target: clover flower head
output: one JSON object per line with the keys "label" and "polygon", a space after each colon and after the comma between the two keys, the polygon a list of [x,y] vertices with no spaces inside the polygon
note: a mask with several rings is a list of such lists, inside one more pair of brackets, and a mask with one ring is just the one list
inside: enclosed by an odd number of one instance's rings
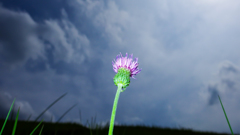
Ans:
{"label": "clover flower head", "polygon": [[113,79],[116,86],[120,86],[125,89],[121,92],[125,91],[126,87],[129,86],[130,82],[130,77],[134,78],[135,80],[134,76],[140,72],[141,70],[142,69],[138,69],[138,58],[134,58],[136,59],[133,61],[132,60],[132,56],[134,55],[130,55],[129,59],[127,52],[125,57],[124,58],[120,52],[120,55],[117,55],[116,60],[112,61],[113,69],[116,73],[117,73]]}
{"label": "clover flower head", "polygon": [[130,71],[130,77],[134,78],[135,80],[134,76],[136,76],[136,74],[141,73],[139,72],[143,69],[138,69],[138,64],[139,66],[138,59],[139,58],[135,58],[133,62],[132,60],[133,54],[129,55],[129,59],[128,56],[127,52],[125,57],[124,58],[120,52],[119,56],[118,54],[115,61],[114,59],[114,63],[112,60],[113,70],[117,73],[119,72],[117,71],[121,68],[122,68],[126,69]]}
{"label": "clover flower head", "polygon": [[113,130],[115,117],[118,100],[120,93],[121,92],[125,91],[128,86],[129,86],[130,82],[130,77],[134,78],[135,80],[134,76],[139,73],[140,73],[141,69],[138,69],[138,58],[135,58],[133,62],[132,59],[133,55],[132,53],[128,59],[128,55],[127,52],[125,57],[124,58],[120,52],[120,55],[117,55],[116,59],[113,62],[112,60],[113,69],[117,74],[115,75],[113,79],[114,83],[118,88],[114,101],[111,118],[109,128],[109,134],[107,135],[113,135]]}

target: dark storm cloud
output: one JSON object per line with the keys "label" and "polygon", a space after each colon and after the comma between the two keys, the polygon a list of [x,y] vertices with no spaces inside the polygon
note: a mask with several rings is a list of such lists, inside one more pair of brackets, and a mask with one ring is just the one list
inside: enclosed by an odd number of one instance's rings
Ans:
{"label": "dark storm cloud", "polygon": [[223,84],[228,88],[231,89],[233,89],[236,84],[236,80],[226,79],[222,79],[221,82]]}
{"label": "dark storm cloud", "polygon": [[220,69],[219,74],[223,75],[222,74],[224,75],[225,74],[231,74],[229,73],[237,74],[239,72],[238,68],[231,63],[230,62],[226,62],[222,64]]}
{"label": "dark storm cloud", "polygon": [[4,1],[2,5],[7,8],[12,10],[23,11],[28,12],[33,18],[39,20],[37,21],[42,21],[43,17],[44,19],[49,18],[59,18],[62,16],[60,12],[63,6],[67,6],[67,1],[63,0],[33,0],[35,1],[24,0],[18,1],[20,0],[6,0],[8,1]]}
{"label": "dark storm cloud", "polygon": [[67,16],[64,10],[62,10],[62,13],[65,18],[59,21],[57,20],[46,20],[43,24],[35,22],[27,13],[21,12],[16,12],[0,7],[0,58],[2,62],[1,65],[6,68],[11,67],[18,65],[22,65],[27,62],[26,69],[30,71],[45,70],[48,63],[52,68],[60,66],[53,66],[56,65],[63,65],[58,62],[67,63],[65,64],[73,63],[80,64],[86,62],[87,58],[90,54],[88,49],[89,45],[89,41],[85,36],[80,34],[73,24],[72,24],[67,20]]}
{"label": "dark storm cloud", "polygon": [[216,86],[209,86],[208,88],[208,92],[209,91],[211,96],[210,97],[208,104],[208,105],[212,105],[218,103],[217,99],[218,101],[218,97],[219,93],[218,95],[218,90]]}
{"label": "dark storm cloud", "polygon": [[[136,124],[153,124],[167,126],[178,123],[184,127],[190,127],[194,129],[214,131],[229,131],[220,106],[216,105],[216,94],[226,99],[223,104],[231,104],[232,110],[228,111],[234,119],[233,125],[237,125],[239,108],[239,96],[238,91],[240,87],[239,66],[239,34],[240,6],[239,2],[210,1],[208,0],[180,2],[162,1],[155,1],[123,0],[119,1],[107,0],[67,0],[63,6],[63,0],[38,0],[34,1],[24,0],[9,0],[4,2],[0,10],[5,12],[5,18],[10,18],[7,22],[3,21],[8,30],[1,28],[7,33],[2,38],[0,45],[0,61],[4,60],[0,65],[0,73],[1,91],[9,93],[0,95],[13,97],[0,102],[6,103],[6,107],[2,104],[0,110],[7,111],[14,97],[18,98],[16,104],[22,108],[21,112],[26,118],[31,113],[36,115],[31,117],[33,119],[52,102],[64,93],[68,92],[67,96],[49,110],[44,117],[48,121],[51,117],[58,118],[72,105],[79,103],[62,121],[79,121],[78,107],[82,110],[84,122],[97,114],[97,121],[109,121],[116,88],[113,82],[114,73],[111,62],[119,52],[132,54],[139,58],[139,66],[143,69],[136,80],[132,80],[126,92],[122,93],[120,99],[116,117],[117,123]],[[218,71],[217,65],[226,59],[232,62],[222,64]],[[7,42],[18,45],[10,48],[6,47]],[[18,67],[9,71],[7,67]],[[212,79],[213,71],[216,78]],[[211,79],[213,84],[208,85]],[[13,24],[16,26],[10,26],[6,24]],[[197,95],[202,90],[201,96]],[[20,43],[13,39],[19,39]],[[4,57],[11,60],[6,61]],[[13,53],[17,53],[17,58]]]}
{"label": "dark storm cloud", "polygon": [[239,77],[238,79],[239,73],[239,69],[232,63],[228,61],[224,61],[226,62],[222,62],[219,69],[218,76],[219,80],[213,84],[211,84],[208,86],[208,90],[210,94],[210,99],[209,97],[208,105],[213,105],[219,102],[218,99],[218,95],[221,93],[226,91],[231,92],[235,92],[239,87],[238,88],[240,79],[239,81]]}
{"label": "dark storm cloud", "polygon": [[40,58],[34,60],[32,59],[28,59],[25,65],[26,70],[29,72],[36,73],[36,72],[40,72],[46,70],[47,66],[47,62],[44,60]]}
{"label": "dark storm cloud", "polygon": [[36,25],[35,23],[28,14],[24,13],[18,13],[5,9],[2,7],[0,7],[0,58],[2,62],[1,64],[4,65],[11,65],[14,63],[18,63],[23,61],[30,57],[36,57],[36,55],[39,55],[43,48],[39,45],[40,43],[38,39],[37,39],[34,31],[36,30]]}
{"label": "dark storm cloud", "polygon": [[[0,92],[9,91],[9,95],[16,95],[13,97],[17,97],[16,106],[21,106],[21,113],[20,118],[25,119],[31,114],[34,119],[41,110],[38,106],[37,109],[34,104],[42,105],[44,103],[36,103],[34,97],[39,97],[41,94],[45,98],[47,92],[57,92],[49,96],[50,99],[59,92],[59,93],[66,92],[66,90],[79,94],[79,89],[86,89],[86,87],[93,82],[93,87],[99,83],[95,83],[94,75],[98,75],[97,71],[95,67],[101,68],[101,62],[90,58],[92,52],[90,50],[90,43],[87,37],[79,32],[77,28],[68,19],[67,14],[63,9],[61,13],[63,18],[55,20],[51,19],[38,22],[34,21],[30,15],[26,12],[13,11],[0,6],[0,56],[1,64],[0,62],[1,73],[0,80],[2,83]],[[4,100],[2,103],[7,102],[4,106],[0,106],[1,108],[0,114],[5,115],[13,99],[7,100],[0,98]],[[48,120],[51,117],[60,116],[57,114],[52,115],[52,112],[47,111],[43,117]],[[45,99],[48,105],[51,102]],[[16,114],[17,109],[13,110]],[[12,71],[8,69],[12,67]],[[67,110],[63,107],[63,111]],[[1,93],[0,95],[7,96]],[[88,82],[83,82],[87,80]]]}

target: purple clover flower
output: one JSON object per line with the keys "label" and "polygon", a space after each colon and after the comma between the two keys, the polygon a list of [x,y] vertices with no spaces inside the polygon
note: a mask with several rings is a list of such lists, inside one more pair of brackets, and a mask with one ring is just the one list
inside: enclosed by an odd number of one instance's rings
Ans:
{"label": "purple clover flower", "polygon": [[118,54],[115,61],[114,59],[114,63],[112,60],[113,70],[117,73],[118,73],[118,69],[122,68],[126,69],[130,71],[130,77],[134,78],[135,80],[134,76],[139,73],[141,73],[139,72],[143,69],[138,69],[138,64],[139,66],[138,59],[139,58],[135,58],[133,62],[132,60],[133,54],[129,55],[129,59],[128,56],[127,52],[125,57],[124,58],[120,52],[119,56]]}
{"label": "purple clover flower", "polygon": [[139,73],[140,73],[141,69],[138,69],[138,58],[135,58],[133,62],[132,59],[133,55],[132,53],[128,59],[128,55],[127,52],[125,57],[124,58],[120,52],[120,55],[117,55],[116,60],[112,61],[113,69],[117,74],[115,75],[113,79],[114,83],[118,88],[114,101],[111,118],[109,128],[109,134],[107,135],[113,135],[113,133],[114,123],[117,106],[118,101],[120,93],[126,90],[130,83],[130,77],[134,78],[135,79],[133,76],[134,76]]}

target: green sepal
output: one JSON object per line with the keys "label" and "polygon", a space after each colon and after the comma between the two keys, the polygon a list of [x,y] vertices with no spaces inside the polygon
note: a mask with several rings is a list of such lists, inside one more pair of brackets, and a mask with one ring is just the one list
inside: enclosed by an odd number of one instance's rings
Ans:
{"label": "green sepal", "polygon": [[131,74],[130,70],[124,68],[120,68],[119,67],[118,72],[113,79],[114,80],[114,84],[117,86],[119,85],[117,84],[122,84],[122,89],[125,89],[123,90],[122,91],[122,92],[125,91],[126,87],[129,86],[130,82],[130,74]]}

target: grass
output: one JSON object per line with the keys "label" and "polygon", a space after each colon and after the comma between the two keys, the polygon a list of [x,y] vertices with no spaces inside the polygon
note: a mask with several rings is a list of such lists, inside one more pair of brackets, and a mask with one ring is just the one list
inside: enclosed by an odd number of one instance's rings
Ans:
{"label": "grass", "polygon": [[227,121],[232,135],[234,135],[229,121],[226,113],[224,107],[222,103],[219,95],[218,94],[219,100],[220,102],[225,116]]}
{"label": "grass", "polygon": [[[2,128],[0,132],[0,135],[2,135],[3,131],[8,119],[10,113],[13,105],[15,101],[15,98],[11,106],[6,118],[3,124]],[[15,135],[15,133],[17,125],[19,112],[20,108],[19,107],[17,114],[14,124],[12,132],[12,135]],[[38,127],[39,127],[43,120],[32,130],[33,131],[29,134],[32,135],[35,131]],[[41,127],[40,135],[41,135],[42,129]]]}
{"label": "grass", "polygon": [[[15,120],[13,120],[13,112],[9,121],[8,119],[14,104],[15,98],[12,104],[5,120],[0,120],[0,127],[2,126],[0,133],[0,135],[11,135],[9,134],[16,135],[59,135],[108,135],[108,129],[109,123],[103,126],[96,123],[96,116],[89,121],[87,120],[85,126],[81,124],[71,123],[59,123],[62,118],[74,107],[76,106],[76,104],[71,107],[60,117],[56,123],[48,122],[42,122],[44,121],[38,122],[36,120],[40,118],[46,111],[58,101],[66,95],[65,93],[56,100],[49,106],[33,121],[29,121],[31,114],[26,121],[18,121],[19,111],[20,113],[20,107],[18,109]],[[114,126],[114,135],[175,135],[173,134],[180,135],[229,135],[226,133],[222,133],[206,132],[194,131],[190,129],[181,128],[179,129],[164,128],[153,126],[135,125],[137,126],[129,125],[121,125],[119,126]],[[232,135],[233,133],[231,126],[224,108],[222,103],[220,97],[219,98],[220,102],[227,121]],[[80,118],[80,122],[82,123],[81,118],[81,112],[79,111]],[[42,125],[40,129],[41,123]]]}
{"label": "grass", "polygon": [[[153,126],[135,125],[129,126],[131,125],[121,125],[117,126],[114,126],[114,135],[176,135],[226,135],[230,135],[226,133],[222,133],[206,132],[194,131],[190,129],[183,129],[185,128],[179,129],[164,128]],[[91,129],[91,128],[78,124],[74,123],[59,123],[43,122],[44,126],[41,135],[107,135],[108,133],[108,128],[107,126],[102,128]],[[18,128],[16,135],[29,135],[29,134],[31,130],[29,129],[33,129],[35,125],[39,124],[38,123],[33,121],[29,122],[23,121],[19,121]],[[11,125],[12,125],[14,121],[8,121],[9,128],[7,127],[8,132],[6,132],[6,135],[10,135],[12,127]],[[40,129],[39,127],[36,131],[35,135],[36,135],[40,133]],[[0,120],[0,125],[4,122]],[[100,125],[97,126],[101,127]]]}

